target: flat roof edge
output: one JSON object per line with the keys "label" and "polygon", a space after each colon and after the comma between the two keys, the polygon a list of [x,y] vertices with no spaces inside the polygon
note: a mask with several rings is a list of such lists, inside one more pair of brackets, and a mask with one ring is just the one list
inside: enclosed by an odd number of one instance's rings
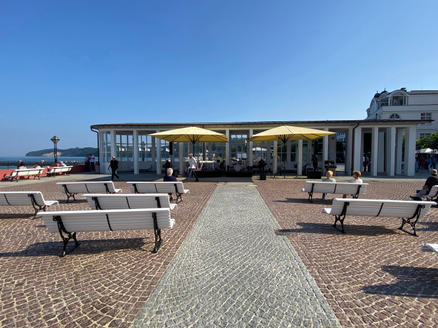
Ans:
{"label": "flat roof edge", "polygon": [[359,125],[373,123],[381,125],[391,123],[403,123],[407,124],[411,123],[416,124],[430,122],[433,120],[393,120],[387,119],[385,120],[331,120],[309,121],[267,121],[245,122],[208,122],[202,123],[198,122],[182,123],[117,123],[95,124],[90,126],[91,128],[100,129],[98,128],[121,127],[149,127],[174,126],[178,127],[195,126],[203,127],[223,125],[226,126],[240,126],[244,125],[248,126],[271,125],[289,125],[326,124],[324,125],[333,124],[355,124],[359,123]]}

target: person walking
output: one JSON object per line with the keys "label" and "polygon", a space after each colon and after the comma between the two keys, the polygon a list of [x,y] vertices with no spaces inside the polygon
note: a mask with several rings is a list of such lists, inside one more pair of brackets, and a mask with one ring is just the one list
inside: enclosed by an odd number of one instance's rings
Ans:
{"label": "person walking", "polygon": [[189,154],[189,159],[188,161],[189,165],[188,174],[187,178],[191,178],[189,177],[194,176],[197,182],[199,181],[198,177],[196,173],[197,167],[197,160],[194,158],[192,153]]}
{"label": "person walking", "polygon": [[111,169],[112,174],[111,179],[112,180],[114,180],[114,176],[118,178],[120,181],[120,177],[117,175],[116,171],[117,171],[119,167],[119,163],[114,155],[112,158],[109,165],[108,169]]}

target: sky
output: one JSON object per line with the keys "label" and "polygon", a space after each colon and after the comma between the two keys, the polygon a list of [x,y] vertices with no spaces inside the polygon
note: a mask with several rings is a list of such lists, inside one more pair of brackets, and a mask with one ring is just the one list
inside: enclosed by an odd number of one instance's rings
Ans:
{"label": "sky", "polygon": [[28,151],[53,147],[50,139],[54,134],[60,138],[58,148],[96,146],[96,134],[90,131],[90,125],[108,123],[204,122],[340,120],[365,119],[367,108],[375,92],[405,87],[409,90],[438,89],[438,1],[303,1],[283,0],[261,1],[256,0],[142,1],[15,1],[1,0],[0,8],[0,156],[22,156]]}

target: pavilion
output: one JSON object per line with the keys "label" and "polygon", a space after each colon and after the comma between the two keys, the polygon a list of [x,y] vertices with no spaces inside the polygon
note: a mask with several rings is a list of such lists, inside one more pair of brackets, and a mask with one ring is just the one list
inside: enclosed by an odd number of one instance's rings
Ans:
{"label": "pavilion", "polygon": [[[234,159],[241,160],[245,166],[252,166],[257,164],[258,159],[263,158],[275,174],[280,169],[279,165],[284,164],[286,170],[294,171],[298,175],[303,175],[312,162],[312,155],[316,155],[320,169],[328,159],[337,165],[337,173],[350,175],[353,170],[364,170],[364,155],[370,158],[369,176],[415,176],[416,126],[425,121],[415,120],[387,120],[353,120],[236,122],[210,123],[129,123],[92,125],[91,130],[97,133],[99,153],[100,172],[108,172],[108,165],[113,155],[119,160],[121,171],[129,171],[135,174],[149,171],[159,174],[165,160],[170,159],[175,169],[183,173],[185,157],[190,152],[207,160],[223,160],[229,167]],[[247,140],[254,134],[281,125],[293,125],[336,132],[336,135],[325,136],[315,141],[301,140],[289,142],[285,145],[281,145],[276,142],[251,142]],[[193,146],[187,143],[172,143],[149,136],[149,134],[189,126],[197,126],[225,134],[229,141],[220,143],[203,143]]]}

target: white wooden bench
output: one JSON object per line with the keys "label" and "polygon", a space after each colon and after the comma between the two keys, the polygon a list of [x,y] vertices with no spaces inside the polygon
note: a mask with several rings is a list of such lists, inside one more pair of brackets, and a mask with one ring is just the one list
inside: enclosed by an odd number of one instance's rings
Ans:
{"label": "white wooden bench", "polygon": [[427,243],[423,245],[422,244],[421,250],[425,252],[434,252],[438,254],[438,244],[435,244]]}
{"label": "white wooden bench", "polygon": [[112,181],[81,181],[79,182],[59,182],[56,184],[60,185],[67,197],[67,203],[71,197],[75,200],[75,195],[81,193],[117,193],[121,191],[121,189],[116,189]]}
{"label": "white wooden bench", "polygon": [[33,177],[34,179],[38,178],[39,179],[44,170],[44,168],[31,168],[27,169],[16,169],[12,172],[9,174],[4,176],[5,179],[8,179],[12,181],[14,180],[18,182],[18,180],[22,177]]}
{"label": "white wooden bench", "polygon": [[366,193],[368,183],[360,183],[338,182],[333,182],[311,181],[306,181],[305,186],[302,190],[302,192],[307,192],[309,196],[308,199],[312,202],[314,192],[315,193],[326,193],[337,194],[352,195],[353,198],[358,198],[360,194]]}
{"label": "white wooden bench", "polygon": [[133,193],[161,193],[176,194],[176,200],[178,203],[178,200],[182,201],[182,195],[189,193],[189,190],[184,188],[183,182],[180,181],[176,182],[145,182],[127,182],[130,188]]}
{"label": "white wooden bench", "polygon": [[48,170],[47,175],[64,174],[68,175],[67,174],[72,170],[73,166],[57,166],[59,167],[54,166],[56,167],[51,167],[49,171]]}
{"label": "white wooden bench", "polygon": [[45,211],[47,207],[58,204],[59,202],[55,200],[50,200],[46,201],[43,196],[41,192],[37,191],[7,191],[3,192],[0,192],[0,205],[7,206],[32,206],[35,211],[34,216],[41,210]]}
{"label": "white wooden bench", "polygon": [[158,194],[85,194],[82,196],[86,197],[89,204],[92,209],[100,210],[113,209],[157,208],[169,208],[172,210],[178,205],[174,203],[170,203],[169,195],[165,193]]}
{"label": "white wooden bench", "polygon": [[63,242],[63,249],[60,255],[61,257],[65,256],[67,245],[70,239],[74,239],[75,245],[69,252],[76,248],[79,244],[76,238],[76,233],[80,232],[99,231],[106,231],[152,229],[154,230],[155,242],[153,253],[157,253],[162,241],[161,234],[161,229],[166,228],[172,228],[175,222],[170,216],[170,209],[160,208],[162,209],[131,209],[74,211],[44,212],[37,213],[43,217],[45,225],[49,232],[58,232]]}
{"label": "white wooden bench", "polygon": [[[369,199],[357,199],[335,198],[332,203],[332,207],[322,209],[323,213],[335,216],[335,221],[333,225],[335,228],[338,221],[341,223],[341,231],[345,233],[343,223],[346,216],[349,215],[354,216],[397,217],[402,219],[402,223],[399,229],[416,236],[415,226],[418,220],[426,215],[432,205],[436,205],[436,202],[426,201],[389,200]],[[407,223],[410,224],[413,230],[413,233],[403,230],[403,226]]]}

